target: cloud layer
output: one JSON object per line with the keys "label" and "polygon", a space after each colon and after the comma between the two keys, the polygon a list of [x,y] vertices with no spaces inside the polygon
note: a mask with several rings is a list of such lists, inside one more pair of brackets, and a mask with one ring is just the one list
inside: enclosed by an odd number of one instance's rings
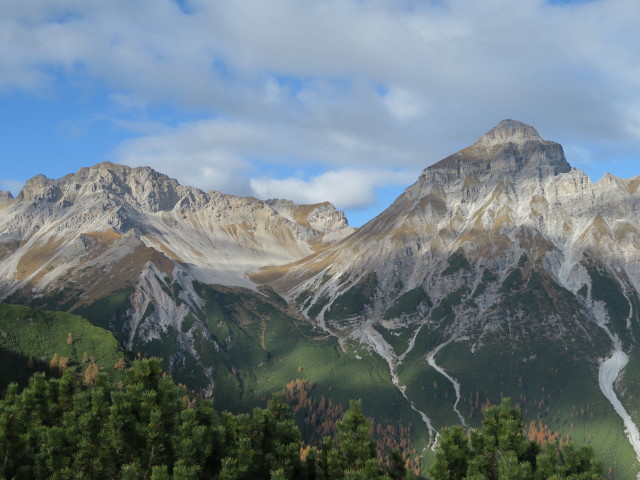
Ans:
{"label": "cloud layer", "polygon": [[[640,4],[635,0],[599,0],[556,4],[539,0],[432,0],[326,0],[321,2],[238,0],[153,0],[94,2],[79,0],[4,0],[0,6],[0,94],[11,95],[18,91],[47,96],[63,82],[88,84],[109,98],[115,112],[113,121],[130,132],[130,137],[111,152],[112,159],[133,165],[148,164],[189,184],[236,193],[315,200],[327,199],[348,208],[373,204],[377,187],[396,184],[457,149],[466,146],[503,118],[515,118],[535,125],[545,137],[562,142],[575,157],[568,160],[578,167],[623,158],[640,158],[640,59],[635,46],[640,45]],[[172,109],[178,121],[147,125],[140,118],[154,108]]]}

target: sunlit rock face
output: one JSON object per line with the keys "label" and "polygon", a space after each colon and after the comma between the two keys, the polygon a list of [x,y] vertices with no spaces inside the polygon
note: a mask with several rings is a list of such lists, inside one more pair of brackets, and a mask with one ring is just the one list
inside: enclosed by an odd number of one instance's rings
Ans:
{"label": "sunlit rock face", "polygon": [[[475,349],[481,347],[489,332],[504,329],[506,302],[514,275],[518,280],[517,288],[523,292],[539,280],[544,294],[554,298],[565,293],[574,299],[572,308],[550,310],[534,322],[517,304],[512,316],[518,323],[540,325],[540,335],[552,335],[555,342],[575,336],[574,323],[578,322],[581,330],[599,336],[596,319],[602,319],[602,306],[592,288],[594,271],[612,278],[619,290],[635,295],[640,288],[640,178],[622,179],[608,175],[594,184],[582,171],[570,167],[559,144],[543,139],[532,126],[506,119],[468,147],[426,168],[418,179],[384,212],[347,238],[281,272],[273,285],[294,300],[310,319],[346,338],[362,336],[367,327],[378,322],[399,325],[439,323],[433,311],[454,292],[458,292],[455,304],[446,310],[456,319],[444,328],[446,338],[467,336]],[[430,301],[417,302],[414,309],[398,307],[397,302],[406,292],[424,292]],[[548,326],[563,324],[551,334]]]}

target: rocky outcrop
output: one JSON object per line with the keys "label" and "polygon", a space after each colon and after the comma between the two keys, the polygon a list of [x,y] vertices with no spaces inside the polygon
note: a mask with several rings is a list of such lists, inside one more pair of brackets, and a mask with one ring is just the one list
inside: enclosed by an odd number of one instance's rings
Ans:
{"label": "rocky outcrop", "polygon": [[265,202],[275,210],[275,211],[292,221],[323,234],[322,241],[335,241],[344,238],[354,232],[353,228],[349,227],[348,222],[343,212],[339,211],[329,202],[307,205],[298,205],[289,200],[281,199],[272,199]]}

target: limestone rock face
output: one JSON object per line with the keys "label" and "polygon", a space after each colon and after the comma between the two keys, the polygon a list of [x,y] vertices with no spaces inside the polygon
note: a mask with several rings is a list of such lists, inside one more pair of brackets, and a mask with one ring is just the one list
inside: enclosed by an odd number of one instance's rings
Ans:
{"label": "limestone rock face", "polygon": [[540,178],[570,171],[571,167],[566,160],[560,144],[542,139],[534,128],[521,122],[510,120],[504,120],[473,144],[425,169],[420,179],[427,183],[448,183],[467,178],[477,181],[498,181],[504,178],[529,177],[534,176]]}
{"label": "limestone rock face", "polygon": [[334,241],[343,238],[352,233],[354,229],[348,226],[348,222],[343,212],[339,211],[329,202],[307,205],[298,205],[289,200],[281,199],[272,199],[265,202],[275,210],[275,211],[292,221],[324,234],[324,241]]}
{"label": "limestone rock face", "polygon": [[[559,144],[541,138],[532,126],[506,119],[470,146],[426,168],[416,183],[410,187],[386,210],[349,237],[289,268],[272,285],[295,302],[312,321],[343,338],[366,339],[371,326],[381,322],[399,327],[424,324],[435,328],[440,322],[437,305],[450,305],[452,292],[458,292],[455,304],[445,310],[456,318],[446,328],[445,338],[473,337],[474,348],[479,348],[490,331],[502,328],[505,315],[506,287],[511,274],[520,279],[522,292],[527,291],[527,278],[544,278],[551,296],[569,292],[575,300],[575,311],[562,320],[550,314],[545,322],[578,322],[592,336],[603,315],[598,293],[593,288],[596,271],[615,282],[616,288],[631,298],[640,292],[640,178],[622,179],[608,175],[594,184],[583,172],[570,167]],[[423,292],[430,300],[411,312],[397,306],[406,300],[405,292],[419,298],[415,291]],[[569,341],[576,328],[565,326],[553,338]],[[525,313],[511,312],[525,324],[532,321]],[[548,335],[548,325],[541,327],[540,335]]]}
{"label": "limestone rock face", "polygon": [[[111,283],[115,288],[130,281],[139,271],[113,271],[113,267],[130,255],[138,264],[142,250],[161,259],[160,263],[182,265],[196,278],[206,283],[254,287],[245,274],[267,265],[277,265],[296,260],[312,253],[312,245],[326,241],[325,233],[338,238],[351,232],[344,215],[329,204],[307,206],[281,200],[286,206],[281,215],[274,206],[279,202],[268,202],[182,186],[177,181],[147,167],[133,168],[105,162],[56,180],[39,175],[29,180],[15,200],[8,193],[1,197],[4,206],[0,211],[0,249],[4,254],[0,261],[0,296],[4,297],[18,290],[31,288],[31,294],[38,295],[63,286],[63,278],[73,277],[82,284],[78,270],[106,269],[111,272]],[[8,246],[20,245],[13,252]]]}

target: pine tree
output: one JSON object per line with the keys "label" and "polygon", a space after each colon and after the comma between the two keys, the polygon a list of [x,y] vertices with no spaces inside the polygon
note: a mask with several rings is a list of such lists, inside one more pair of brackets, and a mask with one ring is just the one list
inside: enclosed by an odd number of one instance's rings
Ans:
{"label": "pine tree", "polygon": [[466,475],[471,454],[468,438],[462,426],[458,425],[443,429],[439,441],[439,446],[434,463],[431,469],[431,473],[434,480],[457,479],[461,479]]}
{"label": "pine tree", "polygon": [[389,464],[386,469],[388,476],[393,480],[401,480],[407,478],[407,471],[406,462],[400,450],[395,449],[390,452]]}
{"label": "pine tree", "polygon": [[99,367],[96,363],[92,363],[86,367],[83,377],[83,385],[90,386],[95,385],[98,375],[99,371]]}
{"label": "pine tree", "polygon": [[544,448],[529,439],[525,433],[522,414],[518,408],[513,408],[509,399],[503,399],[500,405],[487,408],[483,411],[484,418],[481,427],[466,434],[461,426],[442,429],[440,440],[440,445],[430,472],[432,480],[539,480],[571,478],[578,480],[602,480],[602,468],[593,456],[591,449],[585,447],[578,449],[570,445],[560,446],[558,442],[547,441]]}
{"label": "pine tree", "polygon": [[68,368],[70,360],[68,357],[61,357],[58,362],[57,368],[60,373],[62,373]]}
{"label": "pine tree", "polygon": [[347,411],[337,425],[336,445],[327,452],[327,478],[365,478],[369,479],[386,478],[378,464],[375,447],[375,443],[369,435],[370,424],[362,412],[362,400],[352,400]]}
{"label": "pine tree", "polygon": [[[0,401],[0,478],[81,478],[96,480],[105,478],[186,480],[211,478],[241,480],[278,479],[331,480],[392,479],[384,475],[378,464],[373,441],[368,436],[369,423],[362,413],[361,402],[355,402],[339,424],[337,439],[326,438],[319,447],[305,447],[288,406],[281,395],[275,395],[265,409],[255,409],[252,415],[217,414],[210,401],[188,396],[170,377],[162,372],[160,359],[138,360],[124,373],[124,379],[116,384],[94,364],[88,365],[81,376],[68,368],[60,378],[48,378],[43,374],[35,374],[21,393],[15,385],[10,385],[5,398]],[[391,470],[393,480],[405,478],[401,466],[402,457],[398,452]],[[581,457],[577,454],[574,463],[581,463]],[[339,466],[334,472],[328,467]]]}

